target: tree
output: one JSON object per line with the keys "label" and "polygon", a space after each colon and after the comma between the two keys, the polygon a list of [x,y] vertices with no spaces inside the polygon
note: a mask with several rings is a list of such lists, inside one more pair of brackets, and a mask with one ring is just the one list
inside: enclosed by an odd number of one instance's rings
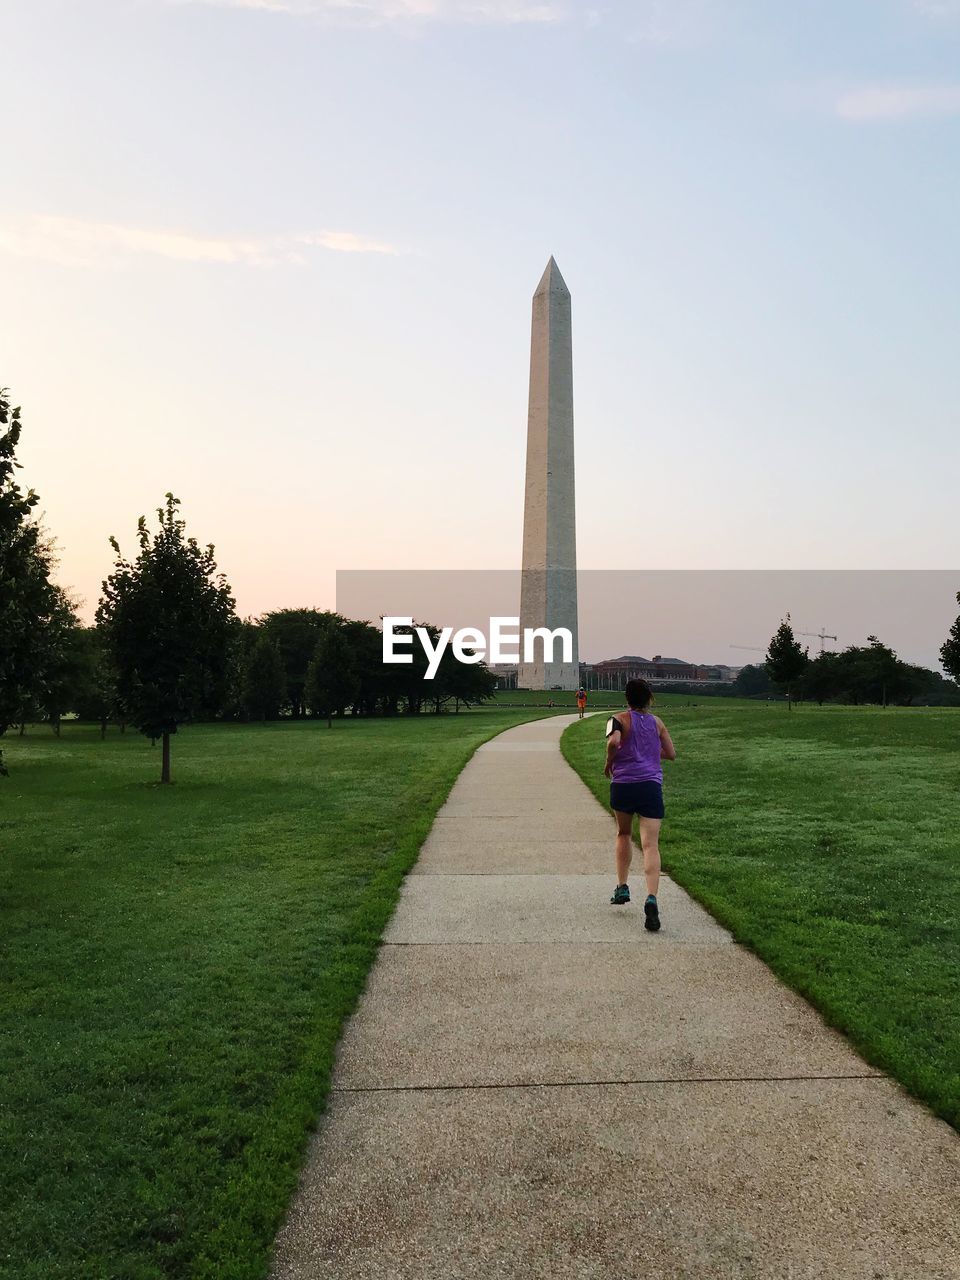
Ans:
{"label": "tree", "polygon": [[950,685],[939,674],[914,664],[899,662],[898,679],[896,699],[900,705],[914,705],[918,702],[929,704],[931,698],[941,697],[941,706],[946,704],[945,696]]}
{"label": "tree", "polygon": [[[479,705],[493,697],[497,681],[483,662],[463,663],[455,656],[452,646],[448,646],[443,653],[435,678],[432,682],[424,682],[424,689],[430,691],[425,695],[434,702],[434,712],[439,714],[446,704],[453,700],[456,713],[462,706]],[[467,654],[473,655],[476,651],[466,650]]]}
{"label": "tree", "polygon": [[476,664],[464,664],[455,659],[456,665],[446,678],[445,685],[449,695],[453,697],[455,705],[455,712],[459,712],[461,706],[479,706],[493,698],[497,687],[497,678],[483,662]]}
{"label": "tree", "polygon": [[945,678],[938,672],[920,668],[915,668],[921,678],[921,686],[912,700],[914,705],[935,706],[960,706],[960,687],[955,681]]}
{"label": "tree", "polygon": [[[45,691],[45,662],[48,656],[49,630],[60,602],[59,590],[49,581],[53,555],[32,515],[39,500],[34,490],[22,491],[13,475],[20,465],[15,458],[21,431],[20,409],[11,407],[6,389],[0,389],[0,735],[22,718],[27,707],[40,701]],[[7,773],[0,753],[0,774]]]}
{"label": "tree", "polygon": [[78,639],[80,643],[80,658],[75,695],[72,708],[81,720],[100,722],[101,739],[105,738],[108,723],[118,715],[116,674],[104,638],[102,629],[97,627],[81,628]]}
{"label": "tree", "polygon": [[359,688],[359,678],[349,637],[341,626],[333,625],[328,628],[318,642],[308,670],[305,691],[306,702],[314,713],[327,716],[328,728],[332,728],[332,717],[335,712],[342,714],[346,706],[351,703]]}
{"label": "tree", "polygon": [[202,549],[193,538],[185,537],[185,523],[178,515],[179,500],[168,492],[165,507],[158,510],[159,529],[152,539],[143,516],[138,523],[139,554],[133,563],[124,558],[115,537],[110,540],[116,556],[114,571],[103,584],[103,596],[96,615],[117,673],[119,700],[128,719],[146,736],[162,742],[161,783],[170,782],[170,738],[182,723],[220,711],[227,691],[230,637],[236,625],[233,596],[223,574],[217,571],[212,544]]}
{"label": "tree", "polygon": [[754,697],[770,695],[774,690],[769,676],[763,664],[747,664],[739,672],[731,685],[731,696],[742,697]]}
{"label": "tree", "polygon": [[354,715],[395,714],[396,706],[392,699],[392,686],[388,685],[386,674],[394,669],[385,667],[382,660],[382,633],[367,621],[348,620],[343,623],[342,630],[349,643],[353,655],[358,684],[352,702]]}
{"label": "tree", "polygon": [[[949,633],[949,637],[940,650],[941,661],[946,672],[956,681],[960,684],[960,616],[954,623]],[[960,593],[957,593],[957,603],[960,604]]]}
{"label": "tree", "polygon": [[228,662],[227,688],[221,712],[221,718],[231,720],[249,720],[249,715],[243,701],[244,675],[254,647],[261,634],[261,629],[250,617],[237,621],[231,633]]}
{"label": "tree", "polygon": [[280,609],[266,614],[261,618],[261,625],[266,635],[276,643],[283,663],[288,701],[295,719],[305,716],[307,700],[305,694],[308,670],[320,639],[331,626],[338,625],[343,621],[339,615],[314,608]]}
{"label": "tree", "polygon": [[856,704],[869,703],[908,702],[922,690],[925,678],[918,676],[919,669],[901,661],[893,650],[871,635],[866,646],[850,646],[837,656],[843,694]]}
{"label": "tree", "polygon": [[766,671],[775,685],[779,686],[789,701],[794,686],[803,674],[809,661],[808,656],[795,639],[789,612],[770,641],[765,664]]}
{"label": "tree", "polygon": [[890,702],[908,701],[918,689],[916,669],[901,661],[893,650],[884,644],[872,634],[868,639],[868,647],[863,651],[866,656],[865,674],[868,678],[868,698],[885,706]]}
{"label": "tree", "polygon": [[267,635],[259,635],[247,654],[242,668],[241,685],[241,698],[243,707],[247,715],[264,721],[278,717],[286,695],[286,683],[283,665],[276,643]]}
{"label": "tree", "polygon": [[823,652],[815,659],[809,662],[803,674],[801,689],[803,696],[816,700],[819,704],[842,695],[844,691],[844,667],[842,655],[831,652]]}
{"label": "tree", "polygon": [[81,681],[85,655],[81,627],[74,605],[65,592],[57,588],[57,602],[44,633],[44,688],[40,701],[44,717],[59,738],[61,719],[65,713],[74,710]]}

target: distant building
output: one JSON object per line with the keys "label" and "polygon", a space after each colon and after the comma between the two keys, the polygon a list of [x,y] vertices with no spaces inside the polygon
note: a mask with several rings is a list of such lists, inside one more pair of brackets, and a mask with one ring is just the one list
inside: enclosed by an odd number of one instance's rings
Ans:
{"label": "distant building", "polygon": [[666,657],[658,654],[651,658],[635,655],[626,655],[592,664],[581,664],[581,681],[587,688],[606,689],[622,689],[629,679],[640,678],[652,683],[679,682],[724,683],[733,682],[740,669],[723,664],[700,665],[675,657]]}
{"label": "distant building", "polygon": [[[641,678],[653,684],[675,683],[728,684],[734,681],[742,669],[725,664],[696,664],[680,658],[657,655],[652,658],[635,655],[625,655],[593,664],[581,662],[579,666],[579,681],[581,686],[589,690],[623,690],[628,679]],[[517,664],[488,665],[488,669],[498,679],[498,689],[516,689],[519,685]]]}
{"label": "distant building", "polygon": [[678,658],[656,655],[651,659],[633,655],[625,655],[618,658],[610,659],[594,664],[592,670],[602,677],[614,677],[623,681],[633,678],[640,678],[648,680],[700,680],[699,666]]}
{"label": "distant building", "polygon": [[497,689],[516,689],[518,685],[518,666],[514,664],[499,665],[487,664],[487,669],[497,680]]}
{"label": "distant building", "polygon": [[714,682],[733,682],[739,673],[740,668],[730,666],[726,664],[714,664],[698,668],[702,674],[701,678]]}

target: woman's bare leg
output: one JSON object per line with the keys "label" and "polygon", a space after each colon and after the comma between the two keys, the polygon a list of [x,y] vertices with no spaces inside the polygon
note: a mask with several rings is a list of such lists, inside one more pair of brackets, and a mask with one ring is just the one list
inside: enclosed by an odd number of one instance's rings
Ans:
{"label": "woman's bare leg", "polygon": [[648,894],[656,896],[658,892],[661,864],[659,845],[659,834],[662,820],[647,818],[640,816],[639,820],[640,838],[643,855],[644,872]]}
{"label": "woman's bare leg", "polygon": [[627,884],[633,849],[631,835],[633,815],[625,812],[614,810],[614,814],[617,824],[616,849],[616,858],[617,884]]}

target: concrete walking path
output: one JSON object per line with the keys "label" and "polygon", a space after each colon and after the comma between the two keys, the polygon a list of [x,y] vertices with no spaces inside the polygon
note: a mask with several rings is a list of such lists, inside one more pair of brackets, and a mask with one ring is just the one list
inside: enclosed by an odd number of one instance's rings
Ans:
{"label": "concrete walking path", "polygon": [[559,753],[558,740],[573,716],[521,724],[481,747],[459,777],[406,884],[361,1004],[342,1037],[330,1100],[278,1242],[273,1275],[278,1280],[590,1280],[649,1276],[669,1280],[955,1280],[960,1276],[960,1139],[863,1060],[668,878],[661,885],[662,932],[644,932],[639,853],[633,871],[634,904],[612,907],[613,823]]}

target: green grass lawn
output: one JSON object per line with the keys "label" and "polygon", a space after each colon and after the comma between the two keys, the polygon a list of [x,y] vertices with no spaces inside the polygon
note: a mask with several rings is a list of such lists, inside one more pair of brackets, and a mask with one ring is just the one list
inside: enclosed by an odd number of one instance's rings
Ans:
{"label": "green grass lawn", "polygon": [[[500,708],[515,707],[536,707],[546,712],[551,710],[565,714],[577,713],[575,692],[561,691],[546,692],[523,690],[498,690],[494,697],[494,704]],[[596,707],[608,705],[607,699],[616,698],[616,706],[622,705],[622,695],[615,695],[604,693],[590,693],[588,705]],[[550,707],[551,702],[555,705]]]}
{"label": "green grass lawn", "polygon": [[306,1134],[324,1100],[336,1038],[360,991],[400,885],[456,775],[479,742],[539,711],[494,710],[408,720],[188,728],[173,739],[173,787],[158,787],[159,752],[138,734],[65,726],[61,740],[43,728],[2,741],[11,776],[0,781],[0,1081],[0,1275],[23,1280],[245,1279],[264,1275],[270,1245],[294,1183]]}
{"label": "green grass lawn", "polygon": [[[665,868],[792,987],[810,999],[834,1026],[847,1034],[870,1062],[890,1073],[957,1129],[960,1121],[960,711],[946,709],[819,708],[706,700],[691,708],[662,699],[657,705],[677,744],[679,761],[665,766],[667,812],[662,841]],[[609,787],[602,775],[602,728],[589,720],[571,727],[561,740],[565,755],[606,805]]]}
{"label": "green grass lawn", "polygon": [[[501,690],[496,693],[493,704],[500,708],[517,707],[531,708],[536,707],[546,712],[553,710],[558,713],[569,714],[577,712],[575,692],[541,692],[514,690]],[[708,702],[735,702],[739,705],[758,705],[748,700],[734,700],[694,689],[687,693],[657,693],[657,702],[660,707],[703,705]],[[588,694],[588,711],[609,708],[620,709],[625,705],[622,692],[590,690]],[[549,705],[551,700],[554,704],[552,709]]]}
{"label": "green grass lawn", "polygon": [[[245,1280],[265,1274],[268,1251],[295,1180],[305,1137],[323,1102],[338,1031],[356,1001],[402,880],[455,776],[479,741],[544,710],[508,698],[491,711],[416,720],[189,728],[174,739],[174,787],[157,787],[158,752],[137,735],[66,726],[60,741],[43,729],[3,741],[12,776],[0,782],[0,1275],[21,1280],[73,1277],[89,1280]],[[811,709],[664,694],[658,701],[682,756],[669,772],[664,854],[673,874],[861,1047],[863,1053],[960,1126],[960,712]],[[602,796],[600,725],[590,720],[567,731],[563,749]]]}

